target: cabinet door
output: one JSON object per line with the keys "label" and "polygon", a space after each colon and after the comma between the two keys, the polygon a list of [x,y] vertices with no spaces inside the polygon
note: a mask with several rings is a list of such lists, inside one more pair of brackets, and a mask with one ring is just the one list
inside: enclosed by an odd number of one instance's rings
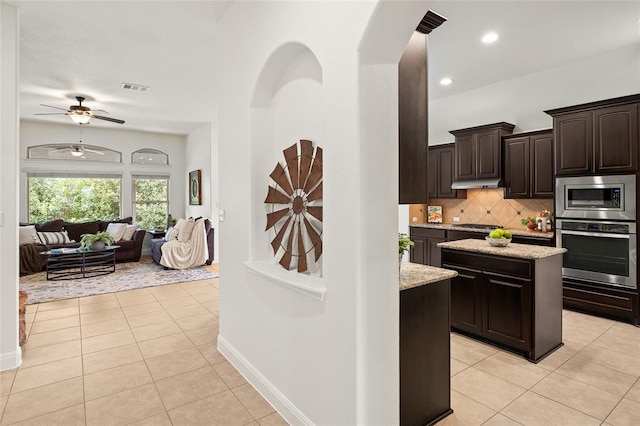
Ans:
{"label": "cabinet door", "polygon": [[426,265],[428,261],[428,251],[427,238],[411,234],[410,238],[414,243],[410,250],[410,262],[420,264]]}
{"label": "cabinet door", "polygon": [[483,280],[484,316],[483,320],[484,324],[483,330],[486,337],[514,348],[525,350],[529,347],[531,340],[531,280],[523,279],[486,272],[483,272]]}
{"label": "cabinet door", "polygon": [[439,179],[438,160],[438,150],[429,149],[428,157],[427,176],[427,187],[428,195],[429,199],[434,198],[438,198]]}
{"label": "cabinet door", "polygon": [[592,174],[593,170],[593,134],[592,111],[575,113],[554,117],[554,130],[555,152],[556,167],[555,171],[556,175]]}
{"label": "cabinet door", "polygon": [[438,152],[439,179],[438,190],[438,198],[457,198],[457,191],[451,188],[454,178],[454,160],[455,148],[451,146],[446,148],[441,148]]}
{"label": "cabinet door", "polygon": [[420,204],[428,202],[427,189],[427,152],[428,148],[427,113],[427,101],[426,38],[424,34],[414,32],[399,62],[398,70],[399,146],[399,204]]}
{"label": "cabinet door", "polygon": [[594,143],[597,173],[618,172],[638,172],[638,104],[632,104],[600,109],[593,112],[594,122]]}
{"label": "cabinet door", "polygon": [[505,140],[505,187],[504,198],[530,198],[530,140],[528,136]]}
{"label": "cabinet door", "polygon": [[451,279],[451,325],[456,328],[479,335],[482,335],[482,321],[483,317],[482,298],[482,275],[481,271],[444,263],[442,267],[446,269],[451,269],[457,271],[458,275]]}
{"label": "cabinet door", "polygon": [[490,178],[497,178],[501,177],[500,171],[501,165],[501,140],[499,130],[490,130],[477,133],[477,142],[476,175],[477,179]]}
{"label": "cabinet door", "polygon": [[468,135],[456,137],[455,142],[455,176],[456,180],[476,179],[476,152],[475,135]]}
{"label": "cabinet door", "polygon": [[532,136],[530,136],[530,164],[531,198],[546,198],[553,199],[554,195],[553,147],[553,137],[551,133]]}
{"label": "cabinet door", "polygon": [[429,238],[427,242],[428,244],[428,266],[441,267],[441,248],[436,244],[447,241],[443,238],[441,239],[435,238]]}

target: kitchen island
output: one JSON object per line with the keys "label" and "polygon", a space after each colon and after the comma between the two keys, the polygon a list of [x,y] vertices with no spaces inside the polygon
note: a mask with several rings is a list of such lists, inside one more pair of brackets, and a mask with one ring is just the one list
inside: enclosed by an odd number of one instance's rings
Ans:
{"label": "kitchen island", "polygon": [[409,426],[433,424],[452,413],[450,401],[450,307],[449,298],[450,280],[458,274],[454,271],[411,263],[402,263],[400,267],[400,278],[399,282],[400,300],[400,424]]}
{"label": "kitchen island", "polygon": [[466,239],[437,244],[442,249],[442,267],[458,271],[458,276],[451,280],[451,323],[452,329],[522,354],[530,361],[537,362],[562,345],[562,254],[567,250],[561,248],[512,243],[505,247],[491,247],[486,240]]}

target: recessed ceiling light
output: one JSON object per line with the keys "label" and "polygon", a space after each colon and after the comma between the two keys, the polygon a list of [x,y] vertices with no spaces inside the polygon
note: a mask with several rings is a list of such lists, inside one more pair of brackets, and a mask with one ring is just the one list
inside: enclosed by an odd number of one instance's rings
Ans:
{"label": "recessed ceiling light", "polygon": [[498,38],[498,37],[497,33],[491,32],[486,34],[482,37],[482,42],[486,44],[489,44],[495,42]]}
{"label": "recessed ceiling light", "polygon": [[443,85],[449,85],[454,81],[451,78],[447,77],[440,79],[440,84]]}

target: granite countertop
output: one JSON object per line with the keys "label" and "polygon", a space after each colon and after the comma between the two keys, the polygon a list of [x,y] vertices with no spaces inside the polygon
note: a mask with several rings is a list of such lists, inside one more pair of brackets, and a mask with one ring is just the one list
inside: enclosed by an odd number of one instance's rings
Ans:
{"label": "granite countertop", "polygon": [[[420,224],[410,224],[411,227],[419,227],[435,229],[454,230],[468,231],[482,233],[488,235],[489,231],[485,229],[471,228],[466,227],[454,224],[442,224],[422,223]],[[545,232],[530,230],[522,228],[502,228],[507,229],[514,235],[536,238],[542,238],[551,239],[555,236],[553,231]]]}
{"label": "granite countertop", "polygon": [[399,290],[401,291],[441,281],[452,278],[459,274],[455,271],[436,267],[413,263],[406,262],[402,262],[400,266],[400,271]]}
{"label": "granite countertop", "polygon": [[472,239],[461,240],[439,243],[437,245],[438,247],[478,253],[508,257],[527,259],[539,259],[561,254],[567,251],[565,248],[552,247],[523,244],[511,243],[504,247],[496,247],[490,246],[486,240]]}

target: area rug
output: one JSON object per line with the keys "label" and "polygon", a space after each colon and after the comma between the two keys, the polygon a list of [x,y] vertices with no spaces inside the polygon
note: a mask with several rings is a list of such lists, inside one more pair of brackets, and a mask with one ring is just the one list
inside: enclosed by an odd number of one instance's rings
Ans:
{"label": "area rug", "polygon": [[46,272],[20,277],[20,290],[26,291],[28,295],[28,304],[95,295],[135,289],[169,284],[215,278],[219,275],[202,267],[198,267],[186,270],[165,270],[162,266],[155,263],[151,258],[143,257],[139,262],[117,263],[115,273],[89,278],[72,280],[46,281]]}

